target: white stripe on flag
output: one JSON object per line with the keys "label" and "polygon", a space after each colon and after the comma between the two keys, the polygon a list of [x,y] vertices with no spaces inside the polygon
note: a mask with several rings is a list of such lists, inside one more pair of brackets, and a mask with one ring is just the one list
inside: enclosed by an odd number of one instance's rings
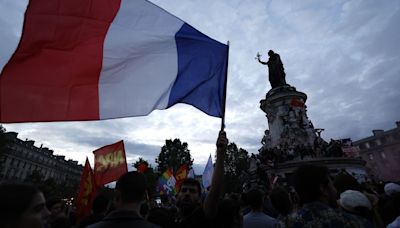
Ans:
{"label": "white stripe on flag", "polygon": [[177,75],[178,67],[178,61],[175,37],[175,33],[180,29],[184,22],[169,14],[165,11],[149,2],[143,1],[122,0],[120,9],[116,17],[112,23],[106,36],[104,47],[103,67],[101,72],[99,86],[99,97],[100,119],[114,118],[124,116],[131,116],[148,114],[155,109],[163,109],[167,107],[170,92]]}

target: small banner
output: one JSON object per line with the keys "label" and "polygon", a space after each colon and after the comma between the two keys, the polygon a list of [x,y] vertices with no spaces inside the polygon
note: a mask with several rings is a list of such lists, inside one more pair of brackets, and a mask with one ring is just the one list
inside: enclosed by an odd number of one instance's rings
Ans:
{"label": "small banner", "polygon": [[360,155],[360,148],[358,146],[354,146],[352,147],[342,147],[342,150],[345,156],[348,157],[359,157]]}
{"label": "small banner", "polygon": [[148,165],[145,163],[140,163],[137,168],[137,171],[141,173],[145,173],[148,169]]}
{"label": "small banner", "polygon": [[86,216],[90,215],[92,207],[92,203],[96,195],[97,190],[93,173],[88,160],[87,158],[86,160],[83,172],[81,177],[79,190],[76,202],[76,205],[77,219],[80,220]]}
{"label": "small banner", "polygon": [[182,164],[184,165],[181,165],[179,169],[177,170],[176,175],[176,191],[179,192],[182,182],[187,178],[188,172],[188,166],[186,164]]}
{"label": "small banner", "polygon": [[294,107],[304,107],[304,101],[300,99],[294,98],[292,98],[291,102],[291,106]]}
{"label": "small banner", "polygon": [[203,172],[202,178],[202,182],[204,189],[206,189],[210,186],[211,186],[212,179],[213,173],[214,167],[213,169],[213,164],[211,154],[210,155],[208,161],[205,168]]}
{"label": "small banner", "polygon": [[122,140],[118,142],[110,145],[105,146],[94,151],[95,158],[94,173],[95,179],[97,186],[102,186],[113,181],[116,181],[122,175],[128,172],[124,147],[123,141]]}

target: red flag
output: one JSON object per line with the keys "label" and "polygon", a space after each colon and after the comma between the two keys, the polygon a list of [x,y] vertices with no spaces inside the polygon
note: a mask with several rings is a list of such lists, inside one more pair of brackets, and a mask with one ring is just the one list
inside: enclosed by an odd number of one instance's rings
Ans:
{"label": "red flag", "polygon": [[145,173],[146,172],[148,168],[147,164],[143,163],[139,164],[139,166],[137,167],[137,171],[141,173]]}
{"label": "red flag", "polygon": [[98,149],[93,152],[95,156],[94,174],[97,186],[102,186],[106,184],[116,180],[122,175],[128,171],[127,167],[126,158],[123,141],[122,140],[118,142],[110,145],[108,145]]}
{"label": "red flag", "polygon": [[292,98],[291,102],[291,106],[294,107],[304,107],[304,101],[300,99],[294,98]]}
{"label": "red flag", "polygon": [[180,189],[182,182],[187,178],[188,172],[188,166],[186,164],[182,164],[184,165],[181,165],[179,169],[177,171],[175,176],[176,180],[176,191],[178,192]]}
{"label": "red flag", "polygon": [[79,221],[81,219],[84,217],[89,215],[91,211],[92,205],[92,203],[96,195],[97,190],[93,173],[88,160],[87,158],[86,160],[83,172],[81,178],[80,182],[80,186],[76,202],[77,217]]}

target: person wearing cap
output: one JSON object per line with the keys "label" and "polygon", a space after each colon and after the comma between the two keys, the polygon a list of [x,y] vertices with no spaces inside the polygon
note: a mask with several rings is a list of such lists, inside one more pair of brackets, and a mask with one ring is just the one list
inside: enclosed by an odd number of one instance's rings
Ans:
{"label": "person wearing cap", "polygon": [[311,227],[315,228],[336,227],[372,227],[371,225],[367,224],[361,219],[338,209],[338,204],[336,198],[337,192],[333,184],[332,178],[330,176],[328,168],[324,166],[302,165],[295,171],[294,185],[295,189],[299,196],[302,207],[297,211],[296,215],[289,223],[289,227]]}
{"label": "person wearing cap", "polygon": [[394,194],[395,193],[396,193],[400,192],[400,185],[399,185],[395,183],[387,183],[384,187],[384,191],[387,196],[390,196]]}
{"label": "person wearing cap", "polygon": [[338,202],[341,208],[348,213],[349,213],[357,217],[362,220],[368,220],[363,222],[368,223],[372,226],[372,221],[373,217],[372,210],[372,205],[367,196],[362,193],[363,192],[352,190],[347,190],[340,194],[340,198]]}

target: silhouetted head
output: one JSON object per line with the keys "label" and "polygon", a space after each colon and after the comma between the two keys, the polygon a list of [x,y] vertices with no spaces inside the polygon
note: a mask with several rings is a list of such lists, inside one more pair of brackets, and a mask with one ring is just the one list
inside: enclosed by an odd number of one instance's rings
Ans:
{"label": "silhouetted head", "polygon": [[347,190],[349,190],[362,191],[362,187],[354,177],[347,173],[339,173],[334,179],[334,185],[337,190],[337,198],[340,198],[340,194]]}
{"label": "silhouetted head", "polygon": [[272,191],[270,197],[271,202],[274,208],[278,210],[279,213],[285,216],[291,213],[293,208],[293,204],[290,198],[290,196],[289,194],[284,188],[280,187],[275,187]]}
{"label": "silhouetted head", "polygon": [[237,228],[242,227],[243,221],[243,216],[240,209],[240,203],[238,200],[230,199],[224,199],[218,202],[217,210],[217,214],[215,219],[215,223],[216,227],[225,228]]}
{"label": "silhouetted head", "polygon": [[127,173],[126,173],[120,177],[116,184],[116,200],[120,203],[141,203],[145,198],[147,187],[147,182],[145,177],[143,174],[136,171],[132,171]]}
{"label": "silhouetted head", "polygon": [[42,227],[44,224],[44,222],[50,214],[45,204],[45,199],[42,193],[37,188],[32,185],[19,183],[4,183],[0,185],[0,220],[2,225],[5,225],[5,227]]}
{"label": "silhouetted head", "polygon": [[320,201],[324,202],[333,207],[337,207],[336,198],[336,190],[334,186],[327,167],[321,166],[307,165],[303,165],[298,168],[295,174],[295,183],[294,187],[300,198],[302,204],[308,203],[316,201]]}
{"label": "silhouetted head", "polygon": [[93,201],[93,205],[92,208],[93,214],[105,214],[107,212],[109,204],[109,200],[106,196],[102,195],[98,195]]}
{"label": "silhouetted head", "polygon": [[200,205],[201,201],[201,188],[200,183],[196,180],[192,178],[188,178],[183,181],[179,192],[177,195],[177,205],[180,209],[183,214],[189,213],[195,209],[196,207]]}
{"label": "silhouetted head", "polygon": [[247,202],[253,211],[254,210],[262,210],[263,205],[264,203],[264,199],[265,193],[262,191],[258,189],[251,189],[247,194],[246,199],[247,197]]}
{"label": "silhouetted head", "polygon": [[270,50],[268,52],[269,57],[270,55],[271,57],[274,53],[274,51]]}

